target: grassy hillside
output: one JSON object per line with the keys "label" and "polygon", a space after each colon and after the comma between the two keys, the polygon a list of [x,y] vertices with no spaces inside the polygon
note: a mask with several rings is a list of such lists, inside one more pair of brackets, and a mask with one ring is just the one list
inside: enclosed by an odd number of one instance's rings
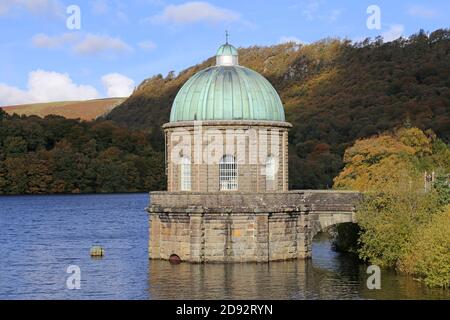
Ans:
{"label": "grassy hillside", "polygon": [[7,106],[3,108],[8,114],[31,115],[36,115],[42,117],[49,115],[58,115],[70,119],[93,120],[109,112],[125,100],[125,98],[112,98],[108,99],[102,99],[83,101],[74,101],[60,102],[42,103],[11,106]]}
{"label": "grassy hillside", "polygon": [[[450,35],[449,29],[441,29],[428,34],[421,31],[407,39],[384,43],[381,38],[356,44],[344,40],[328,39],[308,45],[284,44],[268,47],[240,48],[240,64],[256,70],[265,76],[278,91],[284,104],[287,118],[294,126],[290,133],[290,183],[292,188],[324,188],[331,187],[333,179],[343,167],[342,159],[344,152],[356,139],[366,137],[405,125],[412,125],[422,129],[431,129],[448,144],[450,140]],[[152,142],[161,149],[164,141],[161,137],[160,126],[169,119],[170,108],[176,94],[184,82],[196,72],[214,63],[214,58],[209,59],[176,75],[172,73],[165,77],[158,75],[144,81],[130,98],[109,114],[107,118],[131,128],[150,130]]]}

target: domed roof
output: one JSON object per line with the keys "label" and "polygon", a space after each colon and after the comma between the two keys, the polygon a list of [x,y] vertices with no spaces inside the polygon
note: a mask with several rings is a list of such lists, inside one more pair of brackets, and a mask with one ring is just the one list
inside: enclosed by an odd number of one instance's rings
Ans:
{"label": "domed roof", "polygon": [[238,51],[237,50],[234,46],[227,43],[219,47],[216,54],[217,56],[226,55],[232,55],[236,56],[238,55]]}
{"label": "domed roof", "polygon": [[266,78],[254,71],[238,65],[237,49],[227,43],[219,48],[216,58],[217,62],[216,66],[210,67],[199,72],[190,78],[179,91],[173,103],[170,118],[170,122],[200,120],[252,120],[285,121],[283,105],[276,91]]}

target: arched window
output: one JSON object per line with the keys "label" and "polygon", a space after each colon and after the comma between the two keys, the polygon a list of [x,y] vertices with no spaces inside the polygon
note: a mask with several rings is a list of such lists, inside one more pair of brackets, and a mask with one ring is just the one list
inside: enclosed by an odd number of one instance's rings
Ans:
{"label": "arched window", "polygon": [[266,187],[267,190],[275,190],[276,183],[275,182],[277,169],[277,165],[275,157],[273,155],[269,155],[266,160]]}
{"label": "arched window", "polygon": [[220,190],[238,190],[238,178],[237,165],[235,157],[231,155],[224,155],[221,159],[219,165],[219,186]]}
{"label": "arched window", "polygon": [[187,157],[183,157],[181,158],[180,177],[181,181],[180,182],[180,190],[183,191],[191,191],[191,162],[189,158]]}

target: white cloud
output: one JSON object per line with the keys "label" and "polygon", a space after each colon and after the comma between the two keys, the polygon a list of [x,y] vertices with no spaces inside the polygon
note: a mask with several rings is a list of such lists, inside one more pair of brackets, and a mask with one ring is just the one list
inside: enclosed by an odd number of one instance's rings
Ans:
{"label": "white cloud", "polygon": [[0,83],[0,106],[4,106],[20,104],[29,103],[33,102],[33,100],[31,96],[28,91],[24,91],[16,87],[10,86],[6,84],[2,83]]}
{"label": "white cloud", "polygon": [[127,15],[123,10],[125,2],[117,1],[113,2],[109,0],[91,0],[91,12],[95,15],[107,15],[116,23],[128,23],[129,19]]}
{"label": "white cloud", "polygon": [[327,10],[323,8],[324,0],[306,0],[290,7],[293,9],[301,8],[301,13],[306,20],[309,21],[319,20],[328,23],[332,23],[338,20],[338,18],[342,15],[343,11],[342,9],[337,9]]}
{"label": "white cloud", "polygon": [[170,5],[165,8],[161,14],[151,17],[150,20],[155,23],[169,23],[178,25],[201,22],[217,23],[222,22],[234,22],[240,20],[240,14],[231,10],[215,6],[207,2],[193,1],[178,5]]}
{"label": "white cloud", "polygon": [[334,9],[334,11],[333,9],[328,17],[328,19],[330,22],[334,22],[337,21],[340,16],[341,16],[342,12],[342,10],[338,9]]}
{"label": "white cloud", "polygon": [[302,14],[305,16],[306,20],[311,21],[316,19],[317,17],[317,13],[319,9],[320,3],[320,1],[316,0],[310,0],[302,4]]}
{"label": "white cloud", "polygon": [[9,10],[9,6],[8,8],[7,4],[0,2],[0,16],[3,15],[5,15]]}
{"label": "white cloud", "polygon": [[40,48],[45,48],[52,49],[61,47],[68,44],[72,43],[78,39],[79,35],[75,33],[66,33],[56,36],[50,36],[46,34],[42,33],[35,35],[32,40],[34,46]]}
{"label": "white cloud", "polygon": [[134,89],[135,83],[133,80],[121,74],[117,73],[112,73],[106,75],[102,77],[102,82],[106,90],[108,97],[126,97],[130,96]]}
{"label": "white cloud", "polygon": [[100,35],[88,33],[83,35],[79,33],[65,33],[60,35],[52,36],[42,33],[34,36],[32,42],[34,46],[40,48],[55,49],[60,48],[67,44],[75,54],[84,55],[94,55],[112,53],[124,53],[133,52],[133,48],[118,37],[112,37],[105,35]]}
{"label": "white cloud", "polygon": [[63,4],[58,0],[0,0],[0,15],[4,15],[9,13],[15,10],[23,10],[32,14],[37,15],[46,15],[59,17],[63,17],[65,12]]}
{"label": "white cloud", "polygon": [[111,37],[107,35],[100,35],[89,33],[83,35],[80,33],[74,33],[68,32],[60,35],[52,36],[42,33],[35,35],[32,40],[33,45],[38,48],[57,49],[65,45],[69,46],[75,54],[88,55],[96,55],[102,53],[123,53],[132,52],[133,48],[119,38]]}
{"label": "white cloud", "polygon": [[[27,89],[21,89],[4,83],[0,83],[0,106],[4,106],[31,103],[62,101],[72,101],[96,99],[102,97],[94,86],[74,83],[68,74],[42,70],[36,70],[28,73]],[[119,73],[110,73],[102,77],[101,80],[108,97],[128,97],[134,91],[135,82],[131,79]]]}
{"label": "white cloud", "polygon": [[300,44],[304,44],[307,43],[303,41],[294,36],[283,36],[279,39],[279,43],[293,43]]}
{"label": "white cloud", "polygon": [[29,72],[28,79],[27,89],[23,90],[0,82],[0,105],[8,105],[43,102],[81,100],[85,100],[99,98],[100,96],[98,92],[93,86],[87,85],[75,84],[68,74],[39,70]]}
{"label": "white cloud", "polygon": [[145,40],[138,43],[138,45],[141,49],[149,51],[154,50],[157,46],[153,41],[149,40]]}
{"label": "white cloud", "polygon": [[385,42],[389,42],[401,37],[404,31],[404,26],[400,24],[392,24],[389,29],[382,34],[383,39]]}
{"label": "white cloud", "polygon": [[91,34],[87,34],[82,41],[81,41],[74,46],[73,49],[75,53],[83,55],[95,55],[107,52],[124,53],[134,51],[131,47],[119,38],[116,38],[108,36],[99,35]]}
{"label": "white cloud", "polygon": [[428,8],[424,6],[417,5],[413,5],[408,8],[407,12],[410,16],[424,18],[432,18],[437,16],[438,15],[438,11],[434,9]]}
{"label": "white cloud", "polygon": [[109,12],[110,8],[106,0],[93,0],[91,4],[93,13],[99,15],[103,15]]}

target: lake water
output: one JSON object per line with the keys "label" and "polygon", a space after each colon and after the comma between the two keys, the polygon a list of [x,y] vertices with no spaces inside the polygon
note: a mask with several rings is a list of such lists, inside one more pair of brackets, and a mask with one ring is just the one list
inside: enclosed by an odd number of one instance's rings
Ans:
{"label": "lake water", "polygon": [[[127,194],[119,195],[10,196],[0,197],[0,299],[314,299],[450,299],[449,292],[428,289],[410,277],[398,275],[391,271],[381,271],[381,290],[367,290],[366,285],[366,267],[358,262],[354,257],[333,252],[326,234],[316,236],[313,246],[313,259],[306,261],[277,262],[264,264],[194,264],[182,263],[174,266],[165,261],[149,261],[147,252],[148,230],[147,213],[143,210],[148,204],[148,194]],[[66,279],[71,275],[66,272],[69,265],[78,265],[81,271],[81,288],[77,290],[67,290]],[[105,249],[105,258],[92,259],[88,253],[92,245],[102,245]]]}

